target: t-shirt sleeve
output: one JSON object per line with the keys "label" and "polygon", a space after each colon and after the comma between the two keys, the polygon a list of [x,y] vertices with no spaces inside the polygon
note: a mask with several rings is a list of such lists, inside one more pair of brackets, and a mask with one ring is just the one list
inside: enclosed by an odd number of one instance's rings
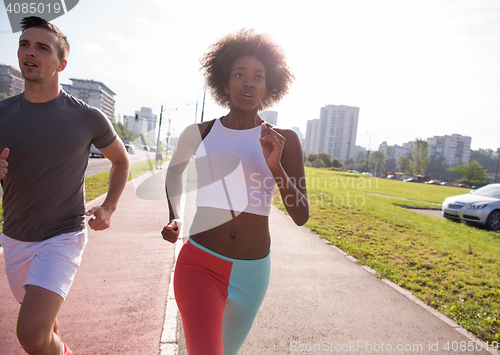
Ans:
{"label": "t-shirt sleeve", "polygon": [[100,149],[105,148],[113,143],[117,136],[117,135],[109,119],[99,110],[94,108],[92,111],[91,127],[93,135],[92,142],[96,148]]}

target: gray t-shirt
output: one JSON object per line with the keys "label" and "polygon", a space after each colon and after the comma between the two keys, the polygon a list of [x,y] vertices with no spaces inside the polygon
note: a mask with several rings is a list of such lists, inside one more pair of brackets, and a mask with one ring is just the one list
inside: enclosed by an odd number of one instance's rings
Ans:
{"label": "gray t-shirt", "polygon": [[58,97],[48,102],[36,104],[28,102],[22,94],[0,101],[0,153],[6,147],[10,148],[8,172],[1,182],[4,190],[3,198],[4,220],[3,234],[19,241],[32,242],[41,241],[62,234],[80,230],[85,227],[84,212],[84,180],[91,144],[99,148],[107,148],[116,138],[116,134],[110,122],[101,111],[62,91]]}

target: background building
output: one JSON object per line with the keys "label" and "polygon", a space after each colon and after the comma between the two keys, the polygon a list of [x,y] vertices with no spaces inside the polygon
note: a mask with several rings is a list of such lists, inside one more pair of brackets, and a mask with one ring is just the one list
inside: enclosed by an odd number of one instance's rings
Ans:
{"label": "background building", "polygon": [[115,101],[113,97],[117,95],[101,82],[90,80],[74,79],[70,78],[72,85],[62,84],[63,89],[68,93],[80,99],[90,105],[99,109],[113,122],[115,121],[114,114]]}
{"label": "background building", "polygon": [[343,161],[348,158],[354,158],[356,151],[355,147],[359,114],[359,108],[342,105],[328,105],[320,109],[320,119],[308,121],[305,143],[306,153],[316,153],[325,152],[329,153],[332,158],[337,158]]}
{"label": "background building", "polygon": [[133,132],[138,134],[142,134],[146,135],[148,131],[147,129],[148,127],[148,122],[145,118],[138,115],[136,120],[136,116],[126,116],[126,120],[125,124],[126,128]]}
{"label": "background building", "polygon": [[320,120],[318,119],[307,120],[306,135],[304,141],[303,148],[307,154],[315,153],[314,154],[318,153],[318,146],[319,128],[319,124]]}
{"label": "background building", "polygon": [[5,93],[10,96],[18,95],[24,91],[24,79],[22,76],[21,72],[13,67],[5,65],[0,65],[0,93]]}
{"label": "background building", "polygon": [[354,156],[353,158],[356,162],[361,159],[367,159],[368,157],[368,151],[366,148],[359,146],[356,145],[354,149]]}
{"label": "background building", "polygon": [[152,139],[155,143],[157,139],[156,126],[157,128],[157,115],[153,113],[151,108],[146,107],[142,107],[140,111],[135,111],[135,114],[139,116],[140,119],[143,119],[146,123],[146,132],[140,131],[142,132],[135,132],[138,133],[147,133],[148,137]]}
{"label": "background building", "polygon": [[396,162],[400,156],[406,156],[410,158],[412,153],[410,149],[396,145],[390,146],[385,142],[380,145],[379,150],[383,151],[387,159],[394,159]]}
{"label": "background building", "polygon": [[453,134],[450,136],[435,136],[431,138],[426,138],[429,145],[429,161],[444,157],[450,167],[463,164],[468,164],[470,159],[471,151],[470,144],[471,146],[471,137],[464,136],[457,134]]}
{"label": "background building", "polygon": [[273,125],[273,126],[277,126],[278,111],[267,111],[267,110],[258,113],[259,117],[263,119],[265,121]]}

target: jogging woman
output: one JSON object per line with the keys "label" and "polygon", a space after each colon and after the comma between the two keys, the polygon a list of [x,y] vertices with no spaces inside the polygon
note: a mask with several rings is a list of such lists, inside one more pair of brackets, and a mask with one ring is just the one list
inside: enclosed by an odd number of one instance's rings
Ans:
{"label": "jogging woman", "polygon": [[164,239],[174,242],[179,235],[182,222],[179,218],[182,189],[182,174],[193,155],[197,173],[197,209],[191,226],[189,239],[184,245],[177,260],[174,278],[175,295],[182,318],[188,355],[236,355],[248,334],[267,290],[270,273],[270,251],[269,214],[276,185],[288,213],[297,225],[303,225],[309,219],[309,206],[306,192],[302,149],[298,136],[291,130],[274,128],[259,117],[258,112],[279,101],[287,92],[293,78],[286,64],[282,50],[266,36],[243,30],[223,38],[211,46],[201,61],[207,85],[217,103],[230,109],[228,114],[218,119],[189,126],[181,135],[167,172],[166,187],[170,210],[170,221],[162,232]]}

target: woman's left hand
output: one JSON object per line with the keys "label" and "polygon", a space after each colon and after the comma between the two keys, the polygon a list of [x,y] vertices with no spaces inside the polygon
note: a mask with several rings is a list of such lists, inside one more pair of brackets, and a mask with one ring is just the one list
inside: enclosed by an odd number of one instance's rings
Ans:
{"label": "woman's left hand", "polygon": [[263,151],[264,157],[268,166],[271,170],[274,168],[279,168],[281,164],[281,158],[285,142],[285,138],[271,127],[266,126],[264,122],[261,126],[261,136],[260,141]]}

